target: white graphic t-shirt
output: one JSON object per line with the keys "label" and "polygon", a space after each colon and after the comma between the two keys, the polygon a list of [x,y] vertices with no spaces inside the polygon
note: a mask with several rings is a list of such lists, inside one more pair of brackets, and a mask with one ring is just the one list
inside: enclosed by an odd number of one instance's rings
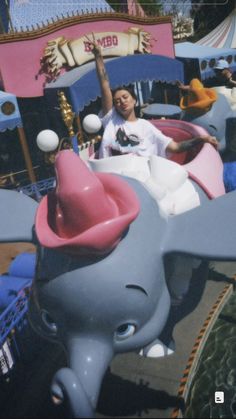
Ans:
{"label": "white graphic t-shirt", "polygon": [[124,154],[131,153],[142,156],[159,155],[157,156],[166,157],[166,148],[172,140],[172,138],[166,136],[148,121],[144,119],[139,118],[135,121],[130,122],[125,120],[118,114],[113,107],[102,119],[104,130],[103,137],[99,151],[99,158],[109,157],[114,154]]}

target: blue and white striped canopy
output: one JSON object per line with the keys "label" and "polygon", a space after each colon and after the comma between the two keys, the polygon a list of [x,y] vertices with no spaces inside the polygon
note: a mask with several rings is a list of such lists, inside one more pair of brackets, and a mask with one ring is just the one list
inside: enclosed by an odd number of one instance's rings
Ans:
{"label": "blue and white striped canopy", "polygon": [[13,28],[17,31],[33,27],[37,27],[37,25],[47,24],[52,19],[62,18],[73,13],[77,14],[94,12],[99,11],[113,11],[105,0],[34,0],[10,0],[10,12]]}
{"label": "blue and white striped canopy", "polygon": [[[184,81],[184,73],[183,64],[176,59],[171,58],[159,55],[145,54],[135,54],[106,60],[106,70],[108,74],[110,83],[112,89],[122,86],[137,82],[146,81],[158,81],[166,83],[176,84],[177,80]],[[60,76],[57,80],[46,85],[44,92],[47,102],[52,105],[58,102],[58,97],[57,92],[63,90],[68,97],[75,113],[78,114],[83,110],[85,106],[90,104],[91,101],[95,101],[101,94],[94,61],[78,67]]]}

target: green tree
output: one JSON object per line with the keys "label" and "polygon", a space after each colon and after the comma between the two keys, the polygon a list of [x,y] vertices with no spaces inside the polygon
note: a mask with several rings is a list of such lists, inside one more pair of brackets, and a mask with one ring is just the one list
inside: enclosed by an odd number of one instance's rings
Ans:
{"label": "green tree", "polygon": [[122,2],[115,1],[111,0],[106,0],[107,3],[112,7],[114,11],[119,12],[121,12],[123,7],[122,3],[121,5]]}
{"label": "green tree", "polygon": [[199,1],[193,0],[191,10],[190,12],[191,16],[194,20],[194,27],[195,35],[201,37],[208,33],[220,24],[231,12],[235,7],[235,0],[230,0],[226,1],[220,0],[215,0]]}
{"label": "green tree", "polygon": [[138,0],[138,2],[142,7],[144,11],[147,15],[160,15],[162,10],[162,6],[161,2],[157,2],[156,0]]}
{"label": "green tree", "polygon": [[[161,2],[159,2],[155,0],[137,0],[137,1],[142,7],[144,11],[147,15],[160,15],[160,14],[162,7]],[[120,1],[106,0],[107,2],[115,11],[120,12],[126,12],[127,10],[127,2],[126,0]]]}

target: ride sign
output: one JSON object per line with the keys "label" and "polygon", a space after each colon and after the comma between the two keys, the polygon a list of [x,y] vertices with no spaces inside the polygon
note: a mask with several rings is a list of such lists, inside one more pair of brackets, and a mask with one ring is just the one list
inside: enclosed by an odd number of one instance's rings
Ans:
{"label": "ride sign", "polygon": [[[88,40],[93,36],[89,34],[74,40],[67,40],[62,36],[52,40],[48,41],[41,60],[41,65],[45,72],[54,79],[58,77],[63,66],[72,67],[79,66],[93,59],[93,54],[91,50],[91,46]],[[151,35],[147,32],[140,28],[132,27],[126,32],[107,32],[95,33],[94,35],[97,42],[102,48],[103,52],[103,56],[124,56],[136,53],[151,53],[150,47],[151,45]]]}

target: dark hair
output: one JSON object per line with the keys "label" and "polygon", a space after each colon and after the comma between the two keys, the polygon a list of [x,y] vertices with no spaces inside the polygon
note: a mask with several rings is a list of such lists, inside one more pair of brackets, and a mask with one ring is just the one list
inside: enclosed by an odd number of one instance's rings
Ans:
{"label": "dark hair", "polygon": [[134,98],[136,102],[137,101],[137,97],[133,89],[129,87],[125,86],[121,86],[113,90],[112,91],[112,97],[114,98],[115,95],[117,91],[124,90],[128,92],[133,98],[133,100]]}

